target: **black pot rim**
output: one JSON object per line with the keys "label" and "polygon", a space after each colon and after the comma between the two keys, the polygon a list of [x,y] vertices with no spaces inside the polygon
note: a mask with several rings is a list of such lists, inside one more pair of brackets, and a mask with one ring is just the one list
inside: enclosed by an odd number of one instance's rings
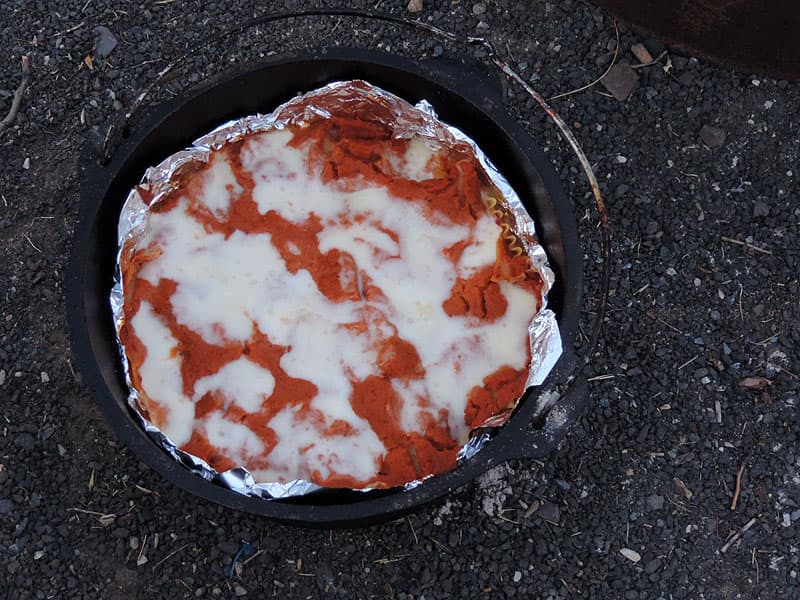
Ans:
{"label": "black pot rim", "polygon": [[[67,287],[67,309],[76,361],[102,410],[123,444],[146,464],[188,492],[224,506],[299,525],[323,527],[365,525],[394,518],[454,491],[485,471],[514,457],[544,457],[558,445],[568,426],[540,433],[527,431],[536,403],[523,400],[510,420],[482,450],[450,472],[433,477],[411,490],[398,489],[358,494],[350,492],[343,501],[323,495],[312,495],[285,501],[248,497],[204,480],[174,460],[145,434],[125,403],[115,398],[109,384],[120,368],[99,356],[90,328],[106,328],[113,336],[113,323],[99,323],[92,300],[97,284],[90,249],[98,237],[98,212],[109,204],[108,193],[137,148],[175,115],[245,76],[269,77],[276,69],[313,64],[323,70],[329,67],[331,80],[340,79],[345,72],[381,70],[418,83],[429,91],[460,99],[468,110],[492,122],[497,130],[493,133],[504,137],[508,151],[526,162],[527,175],[536,181],[536,202],[550,210],[560,247],[562,306],[557,315],[565,352],[543,386],[532,393],[564,382],[575,364],[572,352],[581,304],[582,272],[580,249],[574,217],[553,168],[527,132],[505,112],[496,76],[471,67],[435,61],[419,63],[393,55],[358,49],[339,48],[321,53],[272,58],[218,78],[213,83],[173,101],[150,109],[128,139],[124,139],[108,165],[100,166],[97,151],[85,151],[81,166],[81,206],[75,231]],[[563,398],[573,409],[572,419],[576,418],[582,408],[582,388],[571,398]],[[414,100],[390,85],[380,85],[406,99]],[[547,252],[554,252],[554,246],[543,243]],[[471,134],[468,127],[454,123]],[[193,132],[195,138],[206,130]]]}

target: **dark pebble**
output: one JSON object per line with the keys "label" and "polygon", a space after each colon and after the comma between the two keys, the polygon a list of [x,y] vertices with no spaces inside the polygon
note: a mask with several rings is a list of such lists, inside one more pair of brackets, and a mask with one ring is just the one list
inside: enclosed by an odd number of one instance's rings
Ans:
{"label": "dark pebble", "polygon": [[100,58],[105,58],[109,56],[117,46],[118,41],[115,35],[105,26],[97,26],[94,30],[96,35],[95,44],[95,53]]}
{"label": "dark pebble", "polygon": [[622,101],[627,100],[636,88],[638,80],[638,77],[635,70],[630,67],[630,65],[623,63],[617,63],[600,82],[618,101]]}
{"label": "dark pebble", "polygon": [[30,433],[24,432],[17,434],[14,438],[14,444],[21,449],[29,451],[35,447],[36,441],[35,436]]}
{"label": "dark pebble", "polygon": [[645,573],[649,575],[655,573],[661,568],[662,564],[662,559],[656,558],[648,562],[645,568]]}
{"label": "dark pebble", "polygon": [[535,514],[542,519],[549,522],[556,523],[560,522],[560,510],[559,506],[551,502],[543,502]]}
{"label": "dark pebble", "polygon": [[769,215],[770,211],[769,205],[767,203],[758,201],[754,204],[753,211],[753,215],[756,217],[765,217]]}
{"label": "dark pebble", "polygon": [[699,135],[703,143],[710,148],[716,148],[722,146],[726,139],[726,132],[720,128],[708,125],[704,125],[701,129]]}

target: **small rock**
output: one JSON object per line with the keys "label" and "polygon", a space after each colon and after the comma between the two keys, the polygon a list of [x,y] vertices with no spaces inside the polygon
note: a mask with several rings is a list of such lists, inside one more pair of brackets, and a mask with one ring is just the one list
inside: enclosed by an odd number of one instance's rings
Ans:
{"label": "small rock", "polygon": [[699,135],[703,143],[710,148],[716,148],[722,146],[726,139],[726,131],[720,128],[708,125],[704,125],[701,129]]}
{"label": "small rock", "polygon": [[755,217],[764,217],[768,216],[770,212],[770,208],[768,204],[764,202],[756,202],[754,206],[753,213]]}
{"label": "small rock", "polygon": [[537,512],[537,515],[546,521],[554,524],[558,524],[560,520],[560,510],[557,504],[549,502],[543,502]]}
{"label": "small rock", "polygon": [[8,514],[12,512],[14,507],[14,502],[10,499],[4,498],[0,500],[0,515]]}
{"label": "small rock", "polygon": [[407,10],[412,13],[422,12],[423,8],[423,0],[410,0],[407,5]]}
{"label": "small rock", "polygon": [[638,563],[641,559],[641,555],[637,552],[631,549],[627,548],[623,548],[619,551],[624,557],[634,563]]}
{"label": "small rock", "polygon": [[49,383],[50,381],[49,375],[44,371],[43,370],[40,374],[41,382],[44,384]]}
{"label": "small rock", "polygon": [[637,86],[638,76],[631,66],[625,63],[617,63],[611,69],[601,81],[602,85],[619,101],[624,101],[631,95]]}
{"label": "small rock", "polygon": [[647,563],[645,567],[645,574],[652,574],[658,571],[662,567],[662,563],[661,559],[655,558]]}
{"label": "small rock", "polygon": [[514,583],[518,583],[522,578],[522,573],[519,571],[515,571],[513,577],[513,581]]}
{"label": "small rock", "polygon": [[96,35],[95,44],[95,53],[100,58],[105,58],[110,55],[116,47],[118,43],[116,36],[105,26],[98,26],[93,29]]}
{"label": "small rock", "polygon": [[652,495],[647,498],[647,503],[648,507],[652,510],[662,510],[664,505],[664,497],[660,495]]}
{"label": "small rock", "polygon": [[28,170],[30,167],[30,158],[28,157],[26,157],[23,162],[22,167],[24,170]]}
{"label": "small rock", "polygon": [[44,557],[45,553],[45,551],[41,550],[39,550],[35,552],[33,556],[34,560],[39,560]]}
{"label": "small rock", "polygon": [[247,595],[247,590],[242,586],[238,584],[237,583],[234,587],[235,595],[238,597]]}
{"label": "small rock", "polygon": [[5,383],[6,379],[6,372],[4,369],[0,369],[0,386],[1,386]]}
{"label": "small rock", "polygon": [[478,2],[473,5],[472,10],[473,15],[480,15],[486,13],[487,9],[487,4],[484,2]]}
{"label": "small rock", "polygon": [[641,64],[645,64],[653,62],[653,57],[648,50],[644,44],[638,43],[631,46],[631,51],[637,59]]}
{"label": "small rock", "polygon": [[27,432],[23,432],[16,435],[13,441],[15,445],[21,449],[31,451],[35,446],[35,439],[33,435]]}

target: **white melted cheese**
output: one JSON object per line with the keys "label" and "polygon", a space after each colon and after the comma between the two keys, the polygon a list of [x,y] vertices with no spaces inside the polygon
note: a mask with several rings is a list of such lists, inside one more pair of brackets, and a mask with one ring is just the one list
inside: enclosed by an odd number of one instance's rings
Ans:
{"label": "white melted cheese", "polygon": [[218,217],[224,217],[228,212],[232,201],[241,194],[242,188],[237,181],[229,163],[219,154],[214,154],[211,159],[209,167],[204,173],[203,180],[203,187],[202,204]]}
{"label": "white melted cheese", "polygon": [[218,412],[212,412],[203,421],[204,431],[210,443],[218,448],[225,449],[227,457],[237,464],[246,464],[248,457],[258,456],[264,452],[264,445],[257,435],[246,426],[226,419]]}
{"label": "white melted cheese", "polygon": [[[377,445],[382,448],[379,441],[363,435],[347,436],[320,436],[318,430],[306,421],[298,417],[297,412],[290,407],[278,413],[270,422],[270,427],[279,433],[279,442],[269,456],[270,467],[252,473],[256,481],[282,481],[291,473],[290,479],[310,479],[316,470],[324,479],[333,473],[346,474],[360,480],[368,480],[376,475],[379,466],[378,459],[383,451],[376,453]],[[292,440],[290,444],[285,441]]]}
{"label": "white melted cheese", "polygon": [[[325,226],[318,236],[320,252],[338,249],[352,256],[357,266],[359,289],[366,274],[387,298],[370,302],[385,320],[361,335],[342,325],[362,321],[366,300],[332,303],[320,291],[307,270],[290,273],[268,234],[233,233],[229,238],[208,232],[186,212],[186,199],[171,211],[149,215],[149,238],[161,244],[163,254],[142,268],[141,276],[154,284],[166,277],[178,283],[171,301],[176,318],[212,344],[252,339],[255,326],[274,343],[289,348],[279,363],[289,376],[313,382],[319,392],[310,405],[324,416],[322,424],[303,421],[292,407],[283,410],[269,423],[279,441],[268,457],[269,468],[254,472],[257,481],[282,481],[340,472],[365,481],[375,476],[385,448],[367,422],[356,415],[349,402],[353,382],[379,373],[376,347],[381,338],[396,333],[416,348],[426,371],[423,380],[391,382],[402,401],[400,420],[404,430],[422,432],[420,413],[425,398],[435,416],[441,407],[448,411],[451,436],[464,443],[468,434],[464,414],[469,391],[502,366],[523,369],[527,360],[527,326],[538,305],[533,294],[503,282],[499,286],[509,305],[504,316],[490,324],[465,317],[449,317],[442,308],[457,278],[494,263],[499,226],[487,215],[471,227],[432,222],[423,215],[418,204],[393,198],[381,187],[345,193],[308,175],[307,151],[285,146],[292,133],[279,130],[251,137],[243,146],[242,163],[255,180],[254,199],[262,215],[272,209],[291,222],[304,223],[313,212]],[[169,355],[175,342],[144,302],[131,325],[149,351],[141,372],[146,392],[169,408],[169,434],[178,445],[192,434],[192,403],[209,391],[218,390],[246,410],[255,410],[272,393],[275,382],[271,374],[243,358],[196,382],[194,400],[182,396],[179,358]],[[246,451],[256,453],[258,438],[244,426],[215,416],[209,416],[204,424],[210,442],[244,460]],[[404,159],[406,176],[425,177],[431,149],[412,143]],[[203,198],[221,198],[219,189],[232,190],[221,154],[214,161],[215,174]],[[347,436],[326,436],[319,433],[336,420],[346,420],[355,432]],[[456,269],[443,251],[463,239],[474,240],[462,254]],[[227,209],[224,201],[213,200],[209,206],[216,211]]]}
{"label": "white melted cheese", "polygon": [[423,138],[417,137],[409,140],[405,153],[401,155],[392,155],[388,157],[395,172],[406,178],[417,181],[428,179],[432,176],[429,166],[429,162],[437,149],[432,146],[432,142]]}
{"label": "white melted cheese", "polygon": [[214,374],[198,379],[194,387],[194,401],[198,400],[208,392],[216,392],[220,393],[246,411],[252,413],[260,410],[263,401],[272,394],[275,384],[275,379],[269,370],[263,368],[246,358],[242,357],[227,364]]}
{"label": "white melted cheese", "polygon": [[488,215],[482,215],[475,224],[472,235],[472,243],[465,248],[459,259],[457,266],[459,275],[467,279],[476,271],[488,265],[494,264],[496,259],[498,227],[493,218]]}
{"label": "white melted cheese", "polygon": [[162,323],[149,303],[142,301],[138,311],[131,320],[131,324],[137,336],[147,350],[146,356],[139,370],[144,393],[152,400],[166,407],[166,421],[158,425],[162,431],[166,435],[177,445],[185,444],[191,439],[194,415],[194,403],[184,395],[180,367],[181,361],[174,351],[178,343],[167,326]]}

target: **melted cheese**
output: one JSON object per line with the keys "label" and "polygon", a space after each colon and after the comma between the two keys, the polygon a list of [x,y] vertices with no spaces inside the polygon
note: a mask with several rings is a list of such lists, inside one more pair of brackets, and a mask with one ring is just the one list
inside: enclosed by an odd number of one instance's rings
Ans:
{"label": "melted cheese", "polygon": [[219,392],[246,411],[252,413],[260,410],[263,402],[272,394],[275,384],[274,378],[270,371],[259,366],[245,358],[241,358],[227,364],[221,369],[212,375],[201,378],[195,383],[193,400],[197,401],[205,394],[209,392]]}
{"label": "melted cheese", "polygon": [[228,213],[232,200],[242,192],[242,188],[237,181],[228,161],[220,158],[219,155],[213,155],[209,168],[205,173],[202,181],[203,185],[202,204],[218,217],[223,217]]}
{"label": "melted cheese", "polygon": [[160,404],[166,404],[167,410],[166,422],[160,424],[161,431],[177,445],[186,444],[191,437],[193,427],[194,407],[193,401],[183,394],[183,382],[180,370],[181,360],[175,352],[177,342],[169,330],[154,313],[151,304],[142,302],[138,311],[132,319],[131,324],[140,340],[147,350],[147,355],[139,370],[143,390],[149,399]]}

